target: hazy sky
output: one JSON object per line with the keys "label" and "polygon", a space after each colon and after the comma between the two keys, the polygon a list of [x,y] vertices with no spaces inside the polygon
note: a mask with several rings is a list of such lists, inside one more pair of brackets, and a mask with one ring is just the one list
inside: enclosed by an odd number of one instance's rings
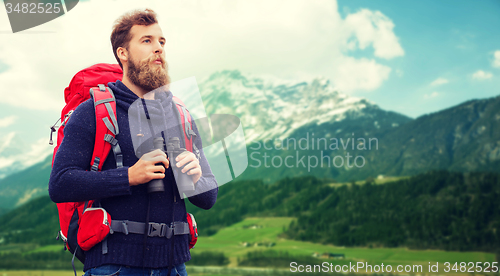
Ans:
{"label": "hazy sky", "polygon": [[23,32],[12,34],[4,6],[0,4],[0,133],[3,138],[15,132],[29,145],[36,144],[36,149],[48,142],[49,128],[59,116],[63,104],[63,90],[77,71],[95,63],[115,61],[109,41],[112,23],[120,15],[134,8],[151,7],[159,14],[160,24],[167,39],[166,52],[173,81],[193,76],[199,81],[214,72],[226,69],[237,69],[245,73],[272,75],[279,78],[308,80],[317,76],[328,77],[333,85],[343,92],[371,100],[384,109],[396,111],[414,118],[424,114],[444,109],[470,99],[492,97],[500,94],[500,36],[498,30],[500,23],[500,1],[304,1],[256,1],[214,0],[192,1],[150,1],[124,0],[116,1],[101,0],[81,2],[67,14],[52,21]]}

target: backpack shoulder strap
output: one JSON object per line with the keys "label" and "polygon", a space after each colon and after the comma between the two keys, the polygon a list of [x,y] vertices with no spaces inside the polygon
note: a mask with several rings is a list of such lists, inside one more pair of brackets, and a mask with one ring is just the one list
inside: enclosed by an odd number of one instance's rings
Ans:
{"label": "backpack shoulder strap", "polygon": [[90,94],[93,98],[96,118],[96,132],[94,150],[91,162],[91,171],[100,171],[112,147],[118,169],[123,166],[123,157],[118,142],[115,138],[119,133],[118,123],[116,117],[116,101],[112,90],[100,83],[97,87],[90,88]]}
{"label": "backpack shoulder strap", "polygon": [[179,124],[181,131],[184,135],[185,144],[188,151],[195,153],[198,159],[200,158],[200,153],[194,142],[194,137],[196,137],[196,133],[194,131],[192,127],[193,123],[189,112],[182,101],[178,97],[173,96],[173,102],[176,106],[175,110],[179,111],[178,112],[178,118]]}

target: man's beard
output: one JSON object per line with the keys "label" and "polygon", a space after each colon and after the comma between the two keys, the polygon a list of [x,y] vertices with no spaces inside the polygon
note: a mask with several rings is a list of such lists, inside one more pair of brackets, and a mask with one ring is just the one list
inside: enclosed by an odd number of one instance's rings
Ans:
{"label": "man's beard", "polygon": [[[140,61],[136,65],[134,62],[132,57],[130,57],[128,67],[127,76],[131,81],[131,82],[145,90],[147,92],[149,92],[170,83],[170,78],[168,74],[168,65],[164,58],[159,55],[155,55],[150,58]],[[155,64],[152,62],[160,58],[162,62],[161,66]]]}

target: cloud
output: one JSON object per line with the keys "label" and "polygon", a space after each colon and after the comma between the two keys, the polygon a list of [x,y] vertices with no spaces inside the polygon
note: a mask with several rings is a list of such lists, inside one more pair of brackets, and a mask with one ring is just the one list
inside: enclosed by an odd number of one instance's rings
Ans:
{"label": "cloud", "polygon": [[345,24],[356,38],[359,44],[359,49],[363,49],[372,44],[375,50],[374,54],[378,57],[388,59],[404,55],[404,51],[393,31],[394,23],[385,15],[378,11],[372,11],[365,9],[363,9],[356,13],[348,15],[345,20]]}
{"label": "cloud", "polygon": [[449,81],[447,79],[439,77],[440,78],[438,78],[432,82],[431,82],[430,86],[437,86],[448,83]]}
{"label": "cloud", "polygon": [[0,154],[3,154],[5,150],[9,148],[16,135],[16,132],[10,132],[6,134],[1,135],[3,136],[1,137],[0,138]]}
{"label": "cloud", "polygon": [[498,50],[494,52],[494,59],[492,63],[492,66],[497,68],[500,67],[500,50]]}
{"label": "cloud", "polygon": [[424,94],[424,99],[428,99],[437,97],[439,94],[440,93],[433,91],[435,92],[433,92],[430,94]]}
{"label": "cloud", "polygon": [[13,124],[17,119],[17,117],[15,116],[10,116],[2,118],[0,120],[0,128],[3,127],[7,127]]}
{"label": "cloud", "polygon": [[45,138],[41,138],[31,145],[30,146],[30,150],[26,153],[24,155],[24,159],[21,159],[23,164],[27,167],[31,166],[42,161],[49,155],[53,153],[53,147],[49,145],[48,146],[47,139]]}
{"label": "cloud", "polygon": [[476,80],[484,80],[491,79],[493,76],[493,74],[489,72],[481,71],[483,70],[478,70],[478,71],[472,74],[472,78]]}
{"label": "cloud", "polygon": [[[99,0],[80,3],[66,15],[24,32],[13,34],[2,34],[0,45],[0,60],[8,69],[0,73],[0,103],[36,110],[59,110],[64,106],[63,91],[75,73],[84,68],[99,62],[116,63],[109,41],[113,21],[125,12],[138,8],[150,7],[158,13],[160,24],[167,39],[166,55],[173,81],[193,76],[200,79],[220,70],[237,69],[243,72],[275,75],[280,78],[297,79],[302,75],[325,76],[335,85],[346,92],[377,89],[387,79],[392,68],[377,62],[374,58],[391,59],[405,54],[393,29],[395,25],[392,20],[380,12],[363,9],[341,19],[336,1],[328,0],[313,2],[299,0],[283,1],[234,1],[230,0],[196,1],[153,0],[147,1],[121,0],[119,5],[114,0]],[[363,49],[373,45],[373,58],[357,59],[351,56],[352,51]],[[0,12],[0,26],[10,26],[6,13]],[[346,71],[351,73],[346,80]]]}
{"label": "cloud", "polygon": [[[13,163],[17,160],[11,159],[0,157],[0,169],[5,168],[6,168],[13,165]],[[3,175],[0,171],[0,179],[4,177],[6,175]]]}
{"label": "cloud", "polygon": [[350,57],[344,57],[341,63],[343,64],[336,69],[335,75],[338,76],[336,83],[335,81],[336,88],[342,91],[367,90],[367,91],[375,89],[381,86],[382,82],[388,78],[392,68],[377,63],[373,60],[365,59],[357,59]]}

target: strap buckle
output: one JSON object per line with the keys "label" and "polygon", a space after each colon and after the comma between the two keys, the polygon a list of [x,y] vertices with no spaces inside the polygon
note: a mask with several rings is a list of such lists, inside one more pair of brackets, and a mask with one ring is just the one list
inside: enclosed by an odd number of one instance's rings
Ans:
{"label": "strap buckle", "polygon": [[170,226],[166,228],[167,232],[166,235],[165,235],[167,239],[170,239],[174,233],[174,222],[171,222]]}
{"label": "strap buckle", "polygon": [[105,141],[110,143],[111,145],[115,146],[118,142],[118,140],[113,137],[113,136],[109,134],[105,134],[104,139]]}
{"label": "strap buckle", "polygon": [[100,162],[100,158],[96,156],[93,163],[91,167],[91,171],[98,171],[98,169]]}
{"label": "strap buckle", "polygon": [[[166,225],[163,223],[149,223],[148,230],[148,236],[153,237],[160,236],[158,237],[164,236],[164,232],[165,232],[164,228],[166,228]],[[163,232],[163,236],[162,234]]]}

